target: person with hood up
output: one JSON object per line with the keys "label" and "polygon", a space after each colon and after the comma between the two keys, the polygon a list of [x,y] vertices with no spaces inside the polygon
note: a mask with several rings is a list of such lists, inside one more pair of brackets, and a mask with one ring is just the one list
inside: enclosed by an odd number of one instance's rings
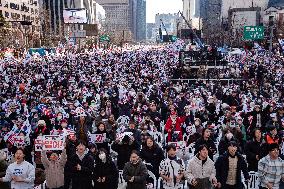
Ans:
{"label": "person with hood up", "polygon": [[126,189],[146,189],[146,180],[148,176],[148,172],[146,167],[141,160],[140,160],[138,151],[135,151],[135,150],[131,152],[130,161],[125,164],[123,171],[123,177],[126,182],[127,182],[127,186]]}
{"label": "person with hood up", "polygon": [[94,173],[93,177],[94,181],[94,188],[97,189],[117,189],[118,185],[118,177],[119,175],[118,170],[116,167],[116,166],[109,155],[108,151],[102,148],[98,151],[98,155],[96,159],[96,164],[94,169]]}
{"label": "person with hood up", "polygon": [[64,169],[67,159],[66,150],[64,149],[61,154],[61,157],[59,158],[58,154],[54,152],[52,153],[51,154],[49,160],[48,160],[47,156],[46,151],[42,151],[41,156],[41,160],[45,169],[46,180],[46,184],[48,189],[63,189],[64,183]]}
{"label": "person with hood up", "polygon": [[92,176],[94,168],[94,160],[92,156],[93,155],[90,155],[86,149],[86,145],[83,141],[79,141],[79,142],[76,148],[76,153],[71,159],[71,165],[73,174],[71,175],[73,176],[72,181],[72,189],[92,189]]}

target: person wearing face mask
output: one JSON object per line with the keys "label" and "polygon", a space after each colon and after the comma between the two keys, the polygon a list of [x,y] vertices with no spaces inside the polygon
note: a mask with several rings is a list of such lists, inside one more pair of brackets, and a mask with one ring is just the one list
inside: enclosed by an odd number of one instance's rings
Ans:
{"label": "person wearing face mask", "polygon": [[108,153],[105,149],[101,148],[98,152],[97,154],[96,163],[94,170],[93,178],[94,186],[95,189],[117,189],[118,185],[118,178],[119,174],[115,164],[112,160]]}
{"label": "person wearing face mask", "polygon": [[130,158],[130,162],[127,162],[124,167],[123,172],[123,179],[127,182],[127,186],[126,189],[146,189],[146,180],[148,176],[148,172],[146,167],[141,160],[140,160],[138,151],[135,151],[135,150],[131,152]]}
{"label": "person wearing face mask", "polygon": [[76,147],[76,154],[72,156],[71,160],[72,174],[72,189],[91,189],[92,187],[92,176],[94,168],[94,160],[86,148],[86,143],[83,141],[79,141],[77,146]]}
{"label": "person wearing face mask", "polygon": [[236,139],[235,139],[233,134],[232,133],[229,129],[224,129],[223,133],[224,133],[222,138],[219,143],[218,148],[219,155],[223,155],[227,150],[228,145],[230,141],[235,141],[236,143]]}
{"label": "person wearing face mask", "polygon": [[250,178],[249,175],[246,162],[242,155],[237,152],[238,149],[237,144],[235,141],[229,141],[227,150],[223,155],[219,156],[215,164],[216,172],[217,184],[217,188],[226,189],[241,189],[243,188],[242,179],[242,174],[241,176],[242,172],[246,181]]}
{"label": "person wearing face mask", "polygon": [[66,151],[64,148],[61,154],[61,157],[59,158],[58,154],[54,152],[52,153],[51,154],[49,160],[47,157],[46,151],[42,151],[41,154],[41,160],[45,169],[46,181],[46,185],[48,189],[63,189],[64,183],[64,169],[67,159]]}
{"label": "person wearing face mask", "polygon": [[183,189],[184,179],[185,165],[182,159],[181,159],[176,156],[177,150],[175,145],[171,144],[166,147],[167,155],[169,156],[160,163],[159,172],[163,182],[163,189]]}
{"label": "person wearing face mask", "polygon": [[35,167],[31,164],[24,160],[25,154],[24,156],[24,151],[21,149],[17,149],[16,153],[15,154],[15,162],[9,165],[6,171],[6,175],[4,177],[0,178],[0,182],[11,182],[11,188],[14,189],[33,189],[34,187],[35,173]]}
{"label": "person wearing face mask", "polygon": [[211,160],[213,160],[213,157],[214,155],[217,151],[214,141],[210,138],[211,132],[212,131],[208,128],[204,128],[202,132],[202,137],[197,140],[195,144],[195,154],[199,153],[198,152],[199,146],[204,145],[206,145],[208,148],[208,155]]}

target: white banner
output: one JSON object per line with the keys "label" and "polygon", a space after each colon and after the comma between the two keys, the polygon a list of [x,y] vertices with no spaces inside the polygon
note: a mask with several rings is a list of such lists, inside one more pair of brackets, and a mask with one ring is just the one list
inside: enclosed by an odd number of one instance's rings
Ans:
{"label": "white banner", "polygon": [[64,148],[65,137],[58,135],[44,135],[43,138],[43,148],[41,149],[46,150],[63,150]]}
{"label": "white banner", "polygon": [[90,137],[92,142],[95,143],[103,143],[106,139],[106,133],[102,133],[104,134],[91,134]]}

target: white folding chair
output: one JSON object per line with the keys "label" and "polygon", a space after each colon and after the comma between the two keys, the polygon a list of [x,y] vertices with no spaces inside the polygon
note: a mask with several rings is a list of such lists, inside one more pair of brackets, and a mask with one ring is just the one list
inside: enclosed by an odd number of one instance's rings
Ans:
{"label": "white folding chair", "polygon": [[148,174],[151,179],[153,179],[153,188],[156,189],[157,185],[157,180],[155,176],[152,172],[148,170]]}
{"label": "white folding chair", "polygon": [[248,184],[247,188],[250,189],[259,189],[259,184],[258,173],[253,171],[250,171],[249,173],[250,179],[248,180]]}

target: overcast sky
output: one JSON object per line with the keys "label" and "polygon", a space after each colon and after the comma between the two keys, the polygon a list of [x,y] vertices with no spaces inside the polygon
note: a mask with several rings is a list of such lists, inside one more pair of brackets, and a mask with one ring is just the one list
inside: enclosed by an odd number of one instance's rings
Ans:
{"label": "overcast sky", "polygon": [[180,9],[182,12],[182,9],[183,5],[182,0],[146,0],[147,8],[147,23],[154,23],[155,21],[155,15],[158,13],[177,13]]}

